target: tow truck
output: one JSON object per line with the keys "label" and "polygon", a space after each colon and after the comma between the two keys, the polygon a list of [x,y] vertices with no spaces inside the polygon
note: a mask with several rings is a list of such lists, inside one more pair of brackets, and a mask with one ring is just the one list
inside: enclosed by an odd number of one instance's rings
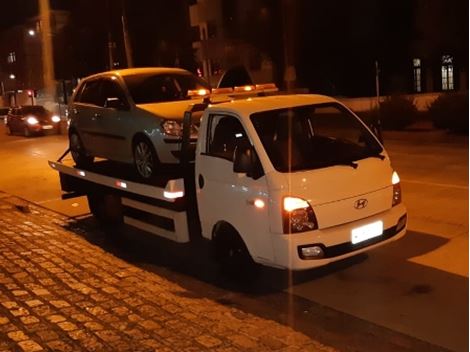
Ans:
{"label": "tow truck", "polygon": [[[101,222],[115,226],[129,226],[180,243],[188,243],[201,238],[210,241],[218,261],[230,271],[246,271],[256,263],[277,268],[296,270],[310,269],[352,256],[398,239],[405,235],[407,222],[406,209],[401,200],[400,180],[379,140],[355,114],[333,98],[319,95],[278,95],[266,94],[277,90],[271,84],[258,87],[250,85],[236,91],[244,93],[238,97],[230,87],[206,96],[202,102],[190,104],[184,115],[181,142],[181,158],[179,167],[171,172],[163,172],[154,180],[143,182],[130,171],[106,160],[97,162],[85,169],[63,162],[66,152],[56,161],[49,161],[50,167],[59,172],[64,199],[86,195],[91,213]],[[202,115],[195,153],[190,144],[190,125],[195,113]],[[216,101],[218,93],[230,98]]]}

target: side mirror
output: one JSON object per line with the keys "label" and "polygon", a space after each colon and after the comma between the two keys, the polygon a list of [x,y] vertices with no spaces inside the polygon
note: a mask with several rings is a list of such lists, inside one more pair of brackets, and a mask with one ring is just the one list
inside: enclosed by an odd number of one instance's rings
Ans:
{"label": "side mirror", "polygon": [[256,153],[252,147],[237,147],[234,153],[233,172],[238,173],[244,173],[248,176],[256,180],[257,179],[264,175],[263,169]]}
{"label": "side mirror", "polygon": [[128,106],[122,102],[122,100],[117,97],[108,97],[106,99],[104,107],[107,108],[112,108],[118,110],[128,110]]}

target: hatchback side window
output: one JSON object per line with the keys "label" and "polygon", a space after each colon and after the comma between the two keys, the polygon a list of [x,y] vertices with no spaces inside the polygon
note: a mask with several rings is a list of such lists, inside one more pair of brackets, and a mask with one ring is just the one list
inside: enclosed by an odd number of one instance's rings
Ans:
{"label": "hatchback side window", "polygon": [[102,83],[101,92],[104,107],[114,107],[121,106],[123,109],[129,106],[128,102],[122,89],[117,83],[108,79],[104,79]]}
{"label": "hatchback side window", "polygon": [[101,96],[101,80],[91,80],[93,81],[86,82],[82,92],[81,93],[79,98],[79,102],[83,103],[96,105],[99,106],[103,106],[103,102],[104,102]]}
{"label": "hatchback side window", "polygon": [[209,122],[209,128],[208,135],[209,137],[207,147],[207,154],[211,156],[219,157],[233,162],[235,149],[238,147],[245,147],[250,145],[250,143],[243,127],[238,119],[232,116],[218,115],[211,115]]}

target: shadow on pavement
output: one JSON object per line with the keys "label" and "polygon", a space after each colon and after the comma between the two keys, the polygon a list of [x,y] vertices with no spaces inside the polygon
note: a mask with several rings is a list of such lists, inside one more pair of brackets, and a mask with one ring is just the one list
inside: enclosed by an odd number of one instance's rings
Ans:
{"label": "shadow on pavement", "polygon": [[[105,228],[100,226],[93,217],[87,217],[77,221],[69,230],[73,231],[77,228],[91,230],[85,232],[79,231],[80,235],[86,238],[89,242],[99,246],[124,260],[138,265],[151,266],[154,271],[159,269],[168,269],[220,287],[234,291],[257,295],[261,295],[286,289],[290,286],[316,280],[329,275],[336,274],[341,275],[342,271],[360,264],[368,260],[368,254],[364,253],[321,267],[309,270],[296,272],[259,266],[259,274],[254,282],[238,282],[230,279],[220,272],[216,262],[212,259],[210,243],[203,239],[187,244],[180,244],[125,226],[119,229]],[[399,255],[393,259],[401,261],[433,251],[447,243],[448,239],[417,232],[408,232],[406,236],[399,241]],[[397,242],[393,242],[385,247],[392,246]],[[171,275],[169,271],[166,275]]]}
{"label": "shadow on pavement", "polygon": [[[287,271],[261,267],[258,279],[250,283],[236,282],[221,274],[211,256],[209,242],[202,240],[189,244],[179,244],[129,228],[122,231],[101,229],[91,216],[79,221],[68,230],[78,233],[92,243],[122,259],[156,273],[186,288],[193,297],[205,297],[252,314],[288,325],[320,341],[345,351],[414,351],[418,350],[435,351],[446,350],[437,346],[328,307],[312,301],[301,294],[302,287],[307,286],[319,287],[333,278],[338,282],[332,289],[342,291],[341,285],[347,285],[351,282],[378,285],[393,285],[397,273],[403,276],[406,288],[397,293],[400,299],[406,296],[426,297],[432,295],[437,286],[451,292],[452,306],[460,305],[460,312],[455,318],[456,327],[442,326],[442,331],[449,330],[453,340],[453,350],[462,351],[468,347],[468,287],[468,279],[414,263],[407,259],[436,250],[446,244],[449,240],[436,236],[411,231],[402,239],[367,254],[363,254],[319,268],[302,272],[291,273]],[[427,314],[432,316],[432,304]],[[285,292],[290,287],[291,293]]]}

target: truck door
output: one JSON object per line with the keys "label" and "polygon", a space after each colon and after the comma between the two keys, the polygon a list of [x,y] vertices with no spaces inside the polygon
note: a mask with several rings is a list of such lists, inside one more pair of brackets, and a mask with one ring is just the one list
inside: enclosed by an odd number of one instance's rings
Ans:
{"label": "truck door", "polygon": [[271,261],[273,255],[269,237],[268,206],[269,197],[266,177],[262,176],[256,180],[244,174],[234,173],[233,168],[233,161],[235,149],[250,144],[249,138],[239,119],[234,116],[222,114],[213,114],[201,125],[196,161],[196,184],[198,208],[203,236],[207,238],[212,238],[212,232],[215,225],[221,221],[227,222],[235,228],[244,241],[253,258],[258,261]]}

